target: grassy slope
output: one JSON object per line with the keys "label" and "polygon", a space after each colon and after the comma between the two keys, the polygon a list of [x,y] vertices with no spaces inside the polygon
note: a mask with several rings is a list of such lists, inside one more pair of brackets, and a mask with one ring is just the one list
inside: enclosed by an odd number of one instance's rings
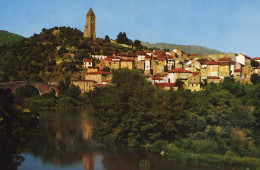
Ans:
{"label": "grassy slope", "polygon": [[2,46],[4,44],[10,44],[15,43],[22,40],[23,39],[25,38],[21,36],[13,33],[7,32],[9,31],[0,30],[0,46]]}
{"label": "grassy slope", "polygon": [[142,45],[146,46],[150,48],[154,48],[152,47],[163,49],[168,49],[172,50],[173,49],[180,48],[188,53],[193,54],[197,53],[202,55],[215,54],[223,54],[223,52],[212,49],[207,48],[205,47],[189,45],[179,45],[175,44],[159,43],[153,44],[146,42],[142,42]]}

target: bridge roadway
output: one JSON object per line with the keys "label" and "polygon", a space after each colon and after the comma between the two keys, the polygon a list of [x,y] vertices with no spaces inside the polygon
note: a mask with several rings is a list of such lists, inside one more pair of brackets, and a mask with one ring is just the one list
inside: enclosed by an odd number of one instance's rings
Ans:
{"label": "bridge roadway", "polygon": [[44,83],[35,82],[25,81],[13,81],[15,82],[10,82],[0,83],[0,88],[5,89],[11,89],[12,93],[16,93],[15,92],[17,88],[25,85],[29,85],[34,87],[38,90],[40,95],[45,94],[43,93],[47,93],[50,92],[53,88],[55,91],[55,95],[58,96],[59,94],[59,90],[57,85],[52,85]]}

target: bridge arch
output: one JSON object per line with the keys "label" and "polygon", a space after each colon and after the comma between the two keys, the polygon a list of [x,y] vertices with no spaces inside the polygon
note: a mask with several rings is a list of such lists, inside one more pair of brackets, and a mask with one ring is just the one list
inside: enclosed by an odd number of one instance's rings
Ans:
{"label": "bridge arch", "polygon": [[43,93],[47,93],[51,91],[51,89],[54,89],[55,91],[55,95],[57,96],[59,95],[59,91],[58,86],[54,85],[52,85],[44,83],[34,82],[22,81],[18,81],[16,82],[12,82],[0,83],[0,88],[7,89],[11,89],[12,93],[15,93],[16,89],[21,86],[25,85],[29,85],[34,87],[38,90],[40,95],[45,94]]}
{"label": "bridge arch", "polygon": [[29,98],[35,96],[40,96],[40,94],[39,89],[32,85],[28,84],[20,84],[22,85],[18,86],[14,89],[14,93],[19,96],[25,98]]}

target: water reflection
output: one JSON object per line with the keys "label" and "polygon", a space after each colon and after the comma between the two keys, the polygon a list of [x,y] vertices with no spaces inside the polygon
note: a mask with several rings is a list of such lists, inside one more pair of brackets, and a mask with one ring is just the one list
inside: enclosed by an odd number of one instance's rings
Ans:
{"label": "water reflection", "polygon": [[92,128],[97,125],[96,120],[85,110],[77,110],[73,111],[45,111],[40,114],[40,128],[35,132],[34,136],[29,142],[25,154],[24,152],[25,162],[18,169],[77,169],[92,170],[96,169],[119,170],[132,170],[139,169],[139,162],[143,159],[149,160],[152,165],[152,169],[193,169],[182,165],[177,165],[171,162],[167,161],[167,159],[154,154],[148,154],[140,150],[130,150],[114,145],[105,145],[91,138]]}

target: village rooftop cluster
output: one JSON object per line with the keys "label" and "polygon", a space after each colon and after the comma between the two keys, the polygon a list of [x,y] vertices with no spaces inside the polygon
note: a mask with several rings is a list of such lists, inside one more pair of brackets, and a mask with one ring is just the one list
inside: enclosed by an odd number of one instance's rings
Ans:
{"label": "village rooftop cluster", "polygon": [[74,84],[79,86],[82,92],[86,92],[93,89],[95,87],[102,87],[110,83],[111,79],[110,70],[115,69],[124,68],[140,70],[146,76],[147,80],[152,82],[156,86],[166,89],[171,89],[169,88],[177,89],[176,83],[178,79],[184,83],[183,87],[192,91],[199,91],[203,89],[202,87],[212,82],[215,83],[219,83],[223,81],[225,77],[232,77],[237,81],[244,83],[250,83],[250,76],[254,73],[260,74],[260,66],[253,67],[251,63],[253,59],[256,62],[260,63],[260,57],[252,58],[243,54],[236,54],[232,53],[212,55],[206,55],[202,56],[198,54],[188,54],[180,49],[175,49],[169,52],[160,51],[141,51],[120,53],[116,53],[116,51],[110,51],[110,55],[107,56],[103,55],[91,55],[92,59],[83,59],[83,69],[79,76],[82,79],[73,81]]}

